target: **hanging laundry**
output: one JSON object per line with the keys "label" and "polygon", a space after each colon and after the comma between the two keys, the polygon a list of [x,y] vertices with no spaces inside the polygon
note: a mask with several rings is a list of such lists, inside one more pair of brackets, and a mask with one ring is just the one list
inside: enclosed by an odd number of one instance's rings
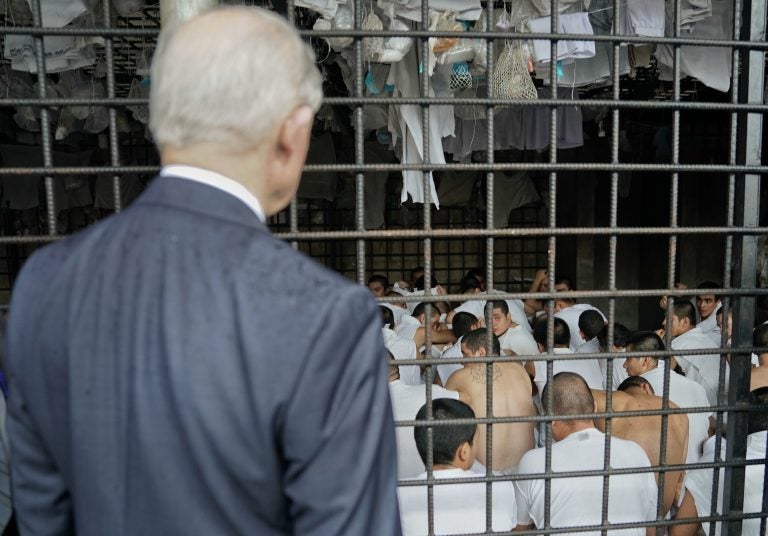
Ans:
{"label": "hanging laundry", "polygon": [[[730,48],[722,47],[680,46],[680,74],[694,77],[707,86],[722,92],[726,92],[730,89],[732,52]],[[703,20],[696,22],[690,33],[690,37],[713,40],[731,39],[733,19],[732,3],[727,0],[711,0],[712,16]],[[655,54],[659,64],[659,78],[663,80],[673,80],[674,49],[670,45],[658,44]],[[667,36],[671,36],[673,27],[669,10],[667,16]]]}
{"label": "hanging laundry", "polygon": [[[389,130],[393,133],[393,146],[399,147],[400,161],[404,164],[422,164],[424,160],[424,149],[422,123],[422,110],[420,106],[412,105],[390,106]],[[455,126],[453,106],[430,106],[429,111],[428,133],[429,145],[429,162],[435,164],[446,163],[442,147],[442,138],[454,135]],[[393,64],[388,81],[395,89],[393,95],[397,97],[420,97],[419,66],[415,49],[411,49],[402,61]],[[423,203],[425,198],[424,187],[424,174],[418,170],[403,170],[403,186],[401,196],[401,202],[407,201],[409,195],[414,202]],[[439,208],[439,202],[431,171],[428,175],[431,201]],[[399,133],[401,140],[398,146],[395,133]],[[434,96],[434,91],[430,88],[430,96]]]}
{"label": "hanging laundry", "polygon": [[[44,36],[43,42],[46,66],[46,72],[52,73],[70,70],[94,64],[96,60],[96,53],[90,45],[103,42],[103,38],[97,37],[73,36]],[[48,27],[60,28],[82,20],[77,18],[87,13],[87,8],[83,0],[50,0],[41,4],[42,25]],[[11,60],[11,69],[33,73],[37,73],[37,63],[33,36],[25,35],[5,35],[4,58]],[[85,24],[75,24],[81,27]],[[31,9],[31,0],[28,1]]]}
{"label": "hanging laundry", "polygon": [[[558,17],[557,34],[594,34],[589,18],[589,14],[585,12],[564,14]],[[577,40],[573,41],[559,40],[557,44],[557,60],[561,60],[581,58],[587,58],[595,56],[595,42]],[[551,59],[551,45],[549,40],[535,39],[533,43],[533,49],[532,53],[535,61],[539,63],[549,63]],[[551,17],[543,17],[528,21],[528,27],[532,33],[551,33]]]}
{"label": "hanging laundry", "polygon": [[[541,16],[549,16],[551,13],[551,0],[523,0],[519,3],[524,4],[531,3]],[[590,0],[557,0],[556,4],[558,7],[559,13],[565,11],[577,4],[586,10],[590,8]]]}
{"label": "hanging laundry", "polygon": [[[456,18],[460,20],[474,21],[479,19],[482,11],[481,0],[429,0],[429,7],[431,11],[451,11],[456,13]],[[385,11],[391,9],[398,16],[413,21],[420,22],[422,13],[422,0],[378,0],[377,6]]]}
{"label": "hanging laundry", "polygon": [[665,33],[665,0],[632,0],[621,4],[620,11],[620,34],[632,36],[636,35],[640,36],[663,37]]}
{"label": "hanging laundry", "polygon": [[[540,150],[549,146],[550,136],[550,110],[546,103],[551,94],[551,88],[546,87],[538,89],[538,99],[542,101],[542,106],[524,107],[512,107],[497,109],[494,119],[494,150],[504,150],[512,148],[522,150]],[[443,140],[443,149],[453,156],[454,161],[466,162],[473,151],[486,150],[487,130],[485,118],[475,120],[456,118],[455,135]],[[581,107],[574,106],[558,106],[557,111],[557,147],[561,149],[578,147],[584,145]],[[557,99],[578,99],[578,92],[574,92],[571,88],[559,87]]]}

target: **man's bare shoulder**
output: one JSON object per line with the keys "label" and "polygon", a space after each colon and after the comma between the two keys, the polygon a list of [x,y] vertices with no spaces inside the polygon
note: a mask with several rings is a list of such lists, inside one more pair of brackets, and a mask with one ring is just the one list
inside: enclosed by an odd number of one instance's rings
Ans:
{"label": "man's bare shoulder", "polygon": [[456,391],[466,387],[467,383],[471,381],[471,375],[467,367],[458,370],[451,374],[445,386],[446,389]]}

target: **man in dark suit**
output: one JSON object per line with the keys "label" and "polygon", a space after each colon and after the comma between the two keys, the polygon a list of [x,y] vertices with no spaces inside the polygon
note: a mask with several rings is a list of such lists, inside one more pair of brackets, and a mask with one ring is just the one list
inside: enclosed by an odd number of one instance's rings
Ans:
{"label": "man in dark suit", "polygon": [[40,250],[27,263],[14,289],[8,334],[11,387],[9,424],[14,500],[21,533],[106,535],[177,534],[399,534],[396,498],[395,443],[378,309],[366,289],[322,268],[268,233],[263,220],[285,207],[296,191],[321,90],[312,55],[286,22],[263,10],[231,7],[198,17],[162,35],[153,61],[150,127],[161,151],[163,170],[133,206],[73,237]]}

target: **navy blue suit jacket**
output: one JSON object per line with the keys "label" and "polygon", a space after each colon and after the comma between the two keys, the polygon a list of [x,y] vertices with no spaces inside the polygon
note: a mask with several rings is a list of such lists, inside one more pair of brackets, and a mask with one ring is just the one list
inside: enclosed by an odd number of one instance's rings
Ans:
{"label": "navy blue suit jacket", "polygon": [[10,377],[9,422],[14,502],[22,534],[163,535],[276,534],[398,534],[400,530],[396,498],[395,442],[378,308],[364,287],[350,283],[277,240],[239,199],[209,186],[174,177],[158,177],[130,208],[70,238],[42,249],[27,262],[14,289],[8,328]]}

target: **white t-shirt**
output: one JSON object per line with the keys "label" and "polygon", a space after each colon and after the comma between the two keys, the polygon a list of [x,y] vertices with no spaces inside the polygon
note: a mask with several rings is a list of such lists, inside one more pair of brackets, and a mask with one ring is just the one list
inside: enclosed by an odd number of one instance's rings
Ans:
{"label": "white t-shirt", "polygon": [[588,310],[595,310],[599,312],[605,321],[605,316],[596,308],[588,304],[579,303],[563,309],[559,312],[554,314],[556,318],[560,318],[566,322],[569,328],[571,338],[570,341],[570,348],[575,352],[583,342],[583,340],[580,335],[580,330],[578,324],[579,318],[582,313]]}
{"label": "white t-shirt", "polygon": [[[446,385],[449,378],[454,372],[463,368],[463,364],[446,364],[437,366],[437,371],[443,385]],[[463,338],[462,335],[455,343],[444,350],[440,357],[443,358],[462,358],[463,356],[461,349],[461,342]]]}
{"label": "white t-shirt", "polygon": [[[603,476],[569,478],[553,478],[551,482],[550,510],[552,528],[558,528],[601,524],[602,518]],[[608,521],[614,523],[638,522],[656,520],[657,485],[652,472],[626,475],[614,475],[609,477],[608,509]],[[593,427],[570,434],[564,439],[553,444],[551,463],[553,472],[600,470],[604,468],[605,435]],[[534,524],[538,529],[544,527],[544,507],[545,481],[542,477],[531,480],[520,480],[515,482],[518,525]],[[650,461],[641,447],[634,442],[611,437],[610,466],[614,468],[650,467]],[[518,465],[518,474],[532,474],[545,472],[545,448],[537,448],[525,454]],[[646,531],[643,527],[620,532],[629,535],[645,536]],[[578,533],[599,535],[600,531]]]}
{"label": "white t-shirt", "polygon": [[[417,358],[417,352],[413,338],[408,339],[400,336],[393,330],[386,328],[381,328],[385,346],[393,355],[396,360],[408,360]],[[407,384],[412,385],[418,385],[422,383],[420,367],[416,365],[403,365],[399,367],[400,378]]]}
{"label": "white t-shirt", "polygon": [[[714,312],[707,318],[698,322],[696,326],[702,333],[708,336],[717,347],[720,347],[722,343],[722,336],[721,329],[718,325],[716,320],[717,312],[720,310],[721,306],[717,306]],[[698,316],[698,310],[697,312],[697,318]]]}
{"label": "white t-shirt", "polygon": [[[669,389],[669,399],[681,408],[694,407],[705,407],[709,405],[704,388],[697,383],[671,370]],[[710,413],[694,413],[688,414],[689,424],[688,447],[686,459],[686,463],[694,463],[701,457],[702,444],[708,437]],[[660,360],[658,367],[641,375],[652,385],[656,396],[663,397],[664,365]]]}
{"label": "white t-shirt", "polygon": [[407,309],[388,303],[381,303],[378,305],[388,308],[393,314],[395,325],[395,327],[399,326],[403,316],[409,314]]}
{"label": "white t-shirt", "polygon": [[515,327],[511,327],[503,334],[499,338],[500,346],[502,350],[509,350],[520,356],[533,355],[539,355],[538,346],[530,332],[521,325]]}
{"label": "white t-shirt", "polygon": [[[401,380],[389,382],[390,395],[392,402],[394,420],[414,420],[420,408],[426,404],[426,385],[415,386],[406,384]],[[414,428],[397,426],[396,431],[396,438],[398,462],[398,479],[413,478],[426,470],[419,455],[414,438]],[[459,399],[459,392],[450,391],[434,384],[432,390],[432,399],[444,398]]]}
{"label": "white t-shirt", "polygon": [[[603,390],[603,381],[597,359],[581,359],[577,360],[569,359],[565,356],[574,354],[571,350],[566,348],[554,348],[553,351],[555,355],[553,362],[553,375],[563,371],[572,372],[580,375],[587,383],[590,388],[599,390]],[[534,382],[538,389],[539,396],[541,396],[547,380],[547,361],[537,361],[534,363],[535,373]]]}
{"label": "white t-shirt", "polygon": [[621,383],[629,377],[626,371],[623,366],[626,359],[623,357],[615,357],[613,363],[612,386],[612,390],[617,390]]}
{"label": "white t-shirt", "polygon": [[[696,355],[675,356],[678,362],[688,378],[698,383],[704,387],[710,405],[717,405],[717,393],[721,358],[719,354],[702,354]],[[718,348],[719,344],[714,343],[712,339],[700,330],[698,326],[672,339],[671,346],[672,350],[689,350]],[[725,385],[728,386],[728,365],[726,362],[726,376]]]}
{"label": "white t-shirt", "polygon": [[[486,484],[481,483],[434,485],[434,534],[449,534],[486,532]],[[423,486],[400,486],[397,491],[400,505],[401,522],[404,536],[422,536],[428,533],[427,487]],[[494,482],[492,486],[492,527],[494,531],[508,532],[514,530],[517,517],[514,488],[511,482]],[[434,471],[434,479],[477,478],[477,473],[456,468]],[[417,479],[426,479],[426,473],[422,473]]]}
{"label": "white t-shirt", "polygon": [[[597,337],[595,337],[588,341],[583,341],[581,345],[577,348],[576,353],[600,353],[600,346]],[[606,389],[606,371],[607,365],[605,359],[597,359],[601,374],[603,389]]]}
{"label": "white t-shirt", "polygon": [[[714,469],[698,469],[687,472],[684,482],[685,491],[692,494],[696,505],[698,516],[711,516],[711,499],[714,474]],[[743,509],[744,513],[761,513],[765,465],[746,465],[744,485],[744,498]],[[747,459],[765,459],[766,453],[766,431],[750,434],[747,438]],[[742,525],[742,535],[749,536],[758,536],[760,532],[760,519],[744,519]],[[723,497],[725,470],[721,469],[719,474],[718,502],[716,515],[723,514]],[[714,462],[714,446],[699,461],[703,463]],[[721,460],[726,460],[726,439],[723,437],[721,445]],[[702,523],[705,533],[709,535],[709,523]],[[716,535],[721,535],[721,522],[716,525]],[[715,442],[713,437],[710,442]]]}

